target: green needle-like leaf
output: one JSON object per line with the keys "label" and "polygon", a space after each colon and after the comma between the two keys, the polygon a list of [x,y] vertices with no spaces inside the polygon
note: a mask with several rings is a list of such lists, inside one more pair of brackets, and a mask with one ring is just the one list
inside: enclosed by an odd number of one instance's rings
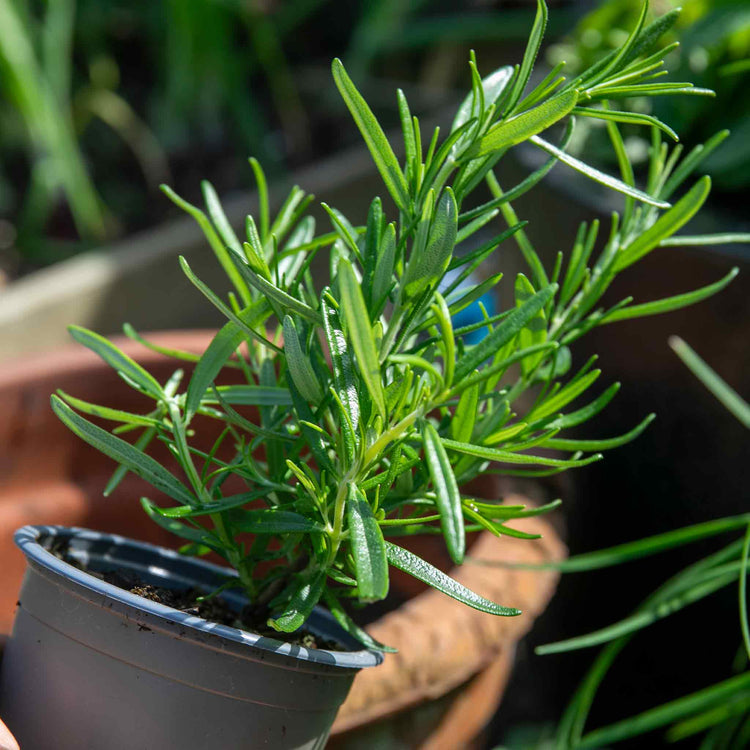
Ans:
{"label": "green needle-like leaf", "polygon": [[604,325],[619,321],[666,313],[694,304],[715,294],[727,286],[738,274],[739,269],[735,267],[723,278],[719,281],[688,293],[637,305],[630,305],[604,316],[598,325]]}
{"label": "green needle-like leaf", "polygon": [[409,574],[439,591],[477,610],[499,616],[516,616],[521,614],[521,610],[501,606],[475,593],[416,555],[387,541],[385,543],[389,563],[395,567]]}
{"label": "green needle-like leaf", "polygon": [[671,347],[693,373],[730,412],[746,427],[750,429],[750,405],[715,372],[688,344],[678,337],[674,336],[668,341]]}
{"label": "green needle-like leaf", "polygon": [[[543,306],[526,324],[519,333],[519,347],[527,348],[545,343],[547,339],[547,322]],[[535,289],[529,280],[522,274],[518,274],[515,285],[516,308],[519,308],[535,294]],[[529,375],[543,359],[545,355],[543,352],[520,360],[522,371],[525,375]]]}
{"label": "green needle-like leaf", "polygon": [[211,392],[204,396],[201,403],[208,404],[213,404],[222,402],[233,405],[254,406],[292,406],[292,399],[289,390],[282,387],[276,387],[245,385],[217,386],[218,398]]}
{"label": "green needle-like leaf", "polygon": [[183,504],[195,504],[196,500],[190,491],[177,479],[152,458],[139,450],[129,443],[113,435],[77,414],[58,397],[53,395],[51,399],[52,409],[58,417],[70,430],[87,443],[124,466],[130,471],[148,482],[156,488]]}
{"label": "green needle-like leaf", "polygon": [[245,339],[245,335],[239,327],[230,321],[223,326],[212,340],[201,357],[192,375],[188,388],[185,409],[185,419],[188,423],[197,411],[206,392],[224,365]]}
{"label": "green needle-like leaf", "polygon": [[325,586],[326,576],[324,571],[318,571],[310,578],[301,578],[293,595],[283,614],[277,617],[268,620],[268,625],[278,631],[283,632],[293,632],[299,629],[309,617],[322,594]]}
{"label": "green needle-like leaf", "polygon": [[309,518],[294,512],[281,510],[274,508],[235,511],[232,514],[232,527],[239,532],[258,534],[264,534],[283,535],[297,533],[308,533],[322,530],[322,526]]}
{"label": "green needle-like leaf", "polygon": [[367,648],[373,650],[388,653],[397,653],[397,649],[390,647],[379,642],[373,638],[362,628],[356,624],[344,609],[336,596],[329,589],[324,592],[325,601],[331,613],[342,628],[359,641]]}
{"label": "green needle-like leaf", "polygon": [[177,536],[188,540],[196,544],[207,547],[220,555],[224,557],[224,553],[219,542],[213,535],[202,529],[190,526],[175,519],[163,516],[160,511],[148,498],[142,497],[140,501],[143,509],[152,521],[169,532]]}
{"label": "green needle-like leaf", "polygon": [[459,360],[454,375],[454,382],[459,383],[491,356],[513,339],[538,312],[543,309],[555,293],[558,285],[553,284],[541,290],[509,314],[507,318],[479,343],[473,347]]}
{"label": "green needle-like leaf", "polygon": [[427,288],[434,287],[442,277],[450,261],[457,237],[457,222],[458,212],[455,198],[451,189],[446,187],[435,208],[424,249],[414,251],[407,267],[402,283],[402,301],[417,299]]}
{"label": "green needle-like leaf", "polygon": [[333,61],[332,68],[333,77],[337,87],[362,135],[385,184],[398,207],[405,211],[409,209],[409,191],[405,178],[390,144],[377,120],[369,107],[350,79],[338,57]]}
{"label": "green needle-like leaf", "polygon": [[425,420],[422,430],[422,436],[427,466],[436,495],[436,503],[440,514],[441,526],[449,553],[454,563],[461,564],[465,554],[465,535],[461,497],[450,462],[439,436],[432,424]]}
{"label": "green needle-like leaf", "polygon": [[300,394],[309,402],[316,406],[322,401],[323,395],[322,390],[309,358],[303,349],[297,333],[296,327],[291,317],[287,315],[283,320],[284,346],[287,366],[296,387]]}
{"label": "green needle-like leaf", "polygon": [[388,564],[383,535],[370,505],[361,490],[352,482],[349,486],[347,501],[347,515],[350,547],[354,562],[360,599],[364,601],[373,601],[385,598],[388,592],[389,583]]}
{"label": "green needle-like leaf", "polygon": [[370,319],[359,284],[351,265],[346,259],[340,259],[337,278],[340,285],[343,323],[358,360],[359,369],[379,413],[384,419],[387,415],[377,350],[370,323]]}
{"label": "green needle-like leaf", "polygon": [[[503,66],[492,73],[488,76],[482,79],[482,86],[484,97],[485,109],[496,102],[502,94],[513,76],[513,67],[509,66]],[[451,128],[451,132],[455,131],[467,122],[472,118],[472,111],[475,105],[474,98],[474,92],[472,91],[467,95],[457,111]]]}
{"label": "green needle-like leaf", "polygon": [[58,389],[58,395],[67,403],[79,411],[89,415],[125,424],[152,427],[157,426],[161,423],[155,418],[146,416],[133,414],[120,410],[96,405],[76,398]]}
{"label": "green needle-like leaf", "polygon": [[659,245],[661,241],[673,234],[691,219],[701,207],[707,198],[711,188],[711,182],[710,177],[704,176],[669,210],[665,213],[648,229],[642,233],[629,245],[622,250],[616,262],[615,269],[620,271],[633,264]]}
{"label": "green needle-like leaf", "polygon": [[568,115],[574,108],[579,97],[575,90],[568,90],[553,96],[549,100],[526,112],[494,126],[468,151],[466,157],[472,159],[487,155],[518,144],[545,130]]}
{"label": "green needle-like leaf", "polygon": [[456,442],[445,438],[441,438],[442,444],[446,449],[500,463],[520,464],[563,467],[568,468],[575,468],[587,465],[602,458],[599,453],[584,459],[563,460],[521,453],[517,453],[507,450],[501,450],[473,444]]}
{"label": "green needle-like leaf", "polygon": [[609,746],[619,741],[645,733],[680,720],[706,709],[724,704],[730,696],[750,690],[750,670],[709,687],[611,725],[591,732],[583,737],[576,747],[584,750]]}
{"label": "green needle-like leaf", "polygon": [[556,157],[561,163],[565,164],[589,178],[616,191],[645,203],[661,208],[669,208],[670,204],[662,200],[653,197],[621,181],[590,166],[566,153],[550,143],[535,135],[530,137],[529,141],[551,155]]}
{"label": "green needle-like leaf", "polygon": [[359,431],[360,408],[354,373],[353,364],[339,316],[332,297],[328,298],[325,290],[321,300],[321,309],[337,393],[345,409],[354,432],[355,441]]}
{"label": "green needle-like leaf", "polygon": [[163,389],[156,379],[124,353],[102,336],[80,326],[71,325],[68,329],[72,337],[78,342],[90,349],[109,365],[146,394],[158,400],[164,397]]}
{"label": "green needle-like leaf", "polygon": [[527,44],[522,63],[507,105],[510,110],[514,107],[521,97],[530,77],[542,43],[548,20],[548,10],[544,0],[537,0],[537,10],[533,26]]}
{"label": "green needle-like leaf", "polygon": [[459,442],[470,442],[477,416],[477,410],[479,394],[479,386],[475,385],[464,390],[460,397],[459,402],[455,410],[451,424],[451,435],[453,439]]}

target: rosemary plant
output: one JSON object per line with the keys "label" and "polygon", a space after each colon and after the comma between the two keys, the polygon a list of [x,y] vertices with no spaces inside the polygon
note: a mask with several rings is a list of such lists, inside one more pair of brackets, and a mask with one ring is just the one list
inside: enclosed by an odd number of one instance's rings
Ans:
{"label": "rosemary plant", "polygon": [[[697,212],[709,193],[709,178],[701,178],[672,205],[668,202],[724,134],[681,159],[660,140],[670,127],[650,117],[610,109],[607,100],[638,95],[709,93],[685,84],[653,83],[663,53],[655,44],[675,15],[644,25],[645,12],[623,46],[571,81],[555,69],[535,86],[528,84],[546,24],[547,8],[541,0],[523,61],[481,78],[474,57],[469,63],[473,85],[444,138],[437,128],[427,141],[402,92],[398,93],[405,157],[402,162],[339,60],[333,62],[333,78],[363,137],[396,210],[390,218],[385,202],[375,196],[360,227],[324,203],[331,229],[320,234],[307,210],[313,198],[296,186],[272,220],[264,174],[255,159],[250,161],[259,187],[260,215],[248,218],[242,242],[228,222],[212,186],[203,184],[208,216],[165,188],[166,195],[197,219],[234,288],[226,301],[205,285],[181,258],[186,277],[227,317],[183,387],[181,370],[163,385],[98,334],[74,326],[72,337],[96,352],[155,404],[148,414],[132,414],[89,404],[64,394],[51,398],[55,412],[75,433],[121,464],[107,492],[130,470],[176,501],[175,507],[162,507],[143,497],[143,509],[156,522],[187,541],[186,553],[218,552],[238,573],[232,584],[243,588],[257,609],[277,631],[295,631],[322,600],[343,626],[370,647],[381,648],[349,618],[342,601],[370,602],[387,596],[391,565],[477,609],[497,615],[518,615],[520,610],[487,601],[391,540],[412,533],[440,533],[455,564],[463,562],[467,532],[485,528],[498,536],[529,537],[509,524],[515,519],[545,512],[560,502],[533,509],[477,499],[461,489],[486,470],[533,477],[584,466],[638,435],[652,419],[651,414],[625,435],[607,440],[575,440],[560,435],[598,414],[620,387],[614,383],[595,397],[588,396],[600,374],[591,359],[572,373],[571,344],[593,327],[673,309],[701,300],[728,284],[735,272],[705,288],[660,301],[633,304],[630,297],[604,311],[598,304],[615,277],[658,247],[686,240],[669,238]],[[600,252],[596,252],[599,223],[581,227],[566,263],[561,252],[551,272],[544,268],[510,202],[533,188],[558,161],[625,195],[623,214],[614,214]],[[472,326],[455,329],[451,318],[498,284],[500,274],[473,284],[471,273],[502,245],[513,240],[530,268],[515,279],[515,299],[509,308]],[[621,179],[605,175],[564,153],[578,115],[605,119],[621,169]],[[644,190],[636,187],[616,122],[635,120],[652,129],[651,167]],[[527,142],[550,155],[544,166],[518,184],[501,187],[501,161],[511,148]],[[226,426],[212,451],[202,454],[190,442],[205,420],[219,420]],[[185,475],[180,479],[147,454],[153,439],[166,443]],[[329,255],[330,280],[322,289],[311,273],[311,261],[323,250]],[[506,225],[493,240],[472,248],[472,235],[499,217]],[[228,366],[245,374],[243,385],[217,385]],[[221,490],[230,474],[245,480],[246,491],[232,495]],[[557,123],[565,124],[557,146],[539,135]],[[87,420],[79,412],[118,423],[112,434]],[[492,198],[478,206],[468,198],[485,182]],[[487,335],[471,346],[464,336],[480,327]],[[134,445],[114,433],[141,431]],[[283,562],[261,575],[259,561]],[[258,420],[251,421],[243,407],[257,407]],[[590,399],[583,407],[569,408],[584,393]],[[240,535],[248,531],[256,536],[249,546]]]}

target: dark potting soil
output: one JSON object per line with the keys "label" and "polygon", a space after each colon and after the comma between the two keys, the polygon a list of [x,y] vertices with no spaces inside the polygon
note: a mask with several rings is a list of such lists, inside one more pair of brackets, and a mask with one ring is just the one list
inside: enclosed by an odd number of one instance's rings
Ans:
{"label": "dark potting soil", "polygon": [[48,551],[65,562],[97,578],[126,591],[185,613],[200,617],[211,622],[241,629],[261,636],[278,640],[310,649],[342,650],[342,645],[332,640],[303,629],[292,633],[285,633],[274,630],[265,624],[265,616],[261,619],[251,606],[245,606],[239,614],[220,596],[206,596],[205,592],[195,588],[176,590],[147,583],[133,573],[114,570],[101,572],[89,569],[68,554],[69,539],[55,539]]}

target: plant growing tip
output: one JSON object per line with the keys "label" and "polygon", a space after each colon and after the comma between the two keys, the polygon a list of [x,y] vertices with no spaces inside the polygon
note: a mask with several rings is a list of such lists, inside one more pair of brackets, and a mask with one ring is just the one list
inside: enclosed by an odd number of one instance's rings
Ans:
{"label": "plant growing tip", "polygon": [[[651,118],[634,118],[595,103],[617,92],[650,94],[648,80],[655,40],[668,21],[644,26],[644,12],[626,42],[610,56],[571,81],[559,76],[559,67],[535,86],[529,82],[548,17],[541,0],[522,63],[481,77],[474,57],[470,65],[472,84],[447,133],[436,130],[426,149],[404,93],[397,95],[405,155],[404,164],[339,59],[332,61],[332,76],[397,210],[395,214],[376,196],[364,203],[353,221],[324,203],[333,231],[318,233],[308,211],[312,198],[296,187],[272,217],[265,177],[257,161],[250,162],[259,189],[259,220],[247,219],[243,238],[231,226],[211,185],[203,184],[206,213],[162,185],[163,192],[199,223],[232,289],[226,298],[195,275],[184,257],[179,262],[188,279],[226,318],[183,387],[178,377],[163,385],[103,337],[73,326],[70,334],[102,357],[127,383],[150,399],[149,411],[139,415],[101,407],[68,396],[52,398],[53,410],[72,431],[120,464],[110,489],[129,471],[145,479],[175,501],[173,508],[143,501],[143,509],[157,523],[200,549],[212,549],[238,570],[249,599],[272,628],[286,633],[300,628],[320,600],[328,604],[339,623],[369,648],[382,648],[349,618],[342,601],[375,601],[388,595],[390,565],[481,611],[502,616],[521,615],[517,608],[494,603],[467,589],[389,538],[422,533],[440,534],[455,565],[465,559],[466,533],[487,529],[496,535],[535,538],[511,525],[532,512],[467,496],[465,486],[486,471],[533,477],[582,467],[641,434],[653,414],[619,437],[591,441],[564,434],[599,413],[617,393],[618,383],[595,395],[593,359],[573,373],[576,341],[596,326],[692,304],[726,286],[733,274],[703,289],[662,300],[601,308],[602,297],[620,271],[673,240],[672,235],[701,208],[711,184],[703,177],[671,208],[667,197],[698,167],[700,153],[682,161],[654,148],[648,187],[637,189],[616,126],[621,121],[670,130]],[[626,211],[613,217],[610,235],[597,252],[598,222],[559,242],[572,248],[547,270],[510,203],[540,182],[557,161],[626,196]],[[606,120],[621,167],[622,179],[603,173],[565,151],[575,125],[573,114]],[[479,279],[491,254],[502,246],[501,259],[511,252],[513,242],[530,271],[516,276],[514,298],[507,309],[493,314],[477,304],[499,282],[501,274]],[[508,186],[502,156],[523,142],[545,150],[547,164],[519,183]],[[221,437],[208,449],[196,442],[207,419],[222,424]],[[179,477],[150,455],[150,446],[166,444],[179,467]],[[137,436],[133,444],[91,422],[81,414],[105,420]],[[311,264],[318,253],[329,255],[328,279],[315,278]],[[557,146],[539,135],[562,121],[566,132]],[[493,199],[480,205],[467,201],[486,182]],[[458,326],[455,316],[473,306],[478,311],[471,325]],[[473,243],[480,228],[495,236],[480,247]],[[228,493],[230,475],[245,491]],[[234,379],[226,386],[221,376],[230,369]],[[719,136],[705,147],[704,156],[721,141]]]}

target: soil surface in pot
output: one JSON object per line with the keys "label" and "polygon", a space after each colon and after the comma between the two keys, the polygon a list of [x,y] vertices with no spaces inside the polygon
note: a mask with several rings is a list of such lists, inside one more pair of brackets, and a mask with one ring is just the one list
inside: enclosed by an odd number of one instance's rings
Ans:
{"label": "soil surface in pot", "polygon": [[248,605],[238,612],[219,596],[207,596],[205,592],[196,588],[182,589],[178,590],[154,585],[143,580],[130,572],[122,572],[117,570],[99,571],[90,569],[74,558],[67,554],[68,540],[64,539],[61,544],[56,545],[49,551],[63,561],[97,578],[126,591],[185,613],[203,618],[207,621],[240,629],[265,637],[278,640],[309,649],[346,650],[341,644],[304,629],[290,633],[279,632],[266,625],[266,614],[260,614]]}

